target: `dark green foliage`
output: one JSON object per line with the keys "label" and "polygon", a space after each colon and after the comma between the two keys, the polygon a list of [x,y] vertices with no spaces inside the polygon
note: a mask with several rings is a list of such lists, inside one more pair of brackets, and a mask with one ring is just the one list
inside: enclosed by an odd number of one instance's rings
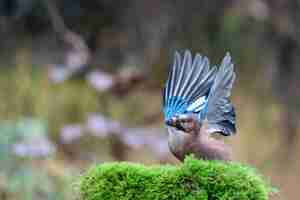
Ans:
{"label": "dark green foliage", "polygon": [[213,161],[195,160],[191,156],[186,158],[184,164],[177,166],[164,165],[166,166],[146,167],[140,164],[124,163],[108,163],[92,167],[87,173],[80,178],[79,184],[80,196],[82,200],[162,200],[166,199],[170,200],[174,199],[179,200],[267,200],[268,196],[272,189],[253,169],[241,164],[233,163],[226,163],[218,161]]}

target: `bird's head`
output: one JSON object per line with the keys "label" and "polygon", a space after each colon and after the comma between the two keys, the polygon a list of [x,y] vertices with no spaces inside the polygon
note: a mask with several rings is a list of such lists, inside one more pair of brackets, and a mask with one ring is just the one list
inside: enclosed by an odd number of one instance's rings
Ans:
{"label": "bird's head", "polygon": [[177,114],[170,118],[165,120],[165,124],[168,126],[176,128],[178,130],[182,131],[186,133],[198,133],[201,127],[201,124],[197,118],[198,117],[194,114],[190,113],[186,114]]}

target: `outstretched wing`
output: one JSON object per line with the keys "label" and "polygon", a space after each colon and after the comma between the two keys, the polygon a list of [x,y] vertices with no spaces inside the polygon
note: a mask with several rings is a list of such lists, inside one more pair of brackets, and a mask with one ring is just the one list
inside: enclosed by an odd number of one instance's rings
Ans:
{"label": "outstretched wing", "polygon": [[215,66],[211,71],[209,68],[209,61],[207,57],[204,57],[197,53],[193,61],[190,51],[186,50],[183,59],[179,53],[175,51],[175,56],[173,65],[170,72],[163,94],[163,109],[166,120],[170,118],[176,114],[181,114],[187,112],[192,112],[199,113],[203,107],[204,104],[206,104],[208,94],[214,80],[216,70]]}
{"label": "outstretched wing", "polygon": [[235,117],[236,117],[234,108],[229,99],[231,92],[232,87],[235,79],[234,65],[231,61],[231,57],[229,53],[227,53],[223,60],[218,72],[217,73],[208,98],[207,114],[208,126],[208,132],[212,133],[213,132],[219,132],[224,135],[228,136],[236,132]]}

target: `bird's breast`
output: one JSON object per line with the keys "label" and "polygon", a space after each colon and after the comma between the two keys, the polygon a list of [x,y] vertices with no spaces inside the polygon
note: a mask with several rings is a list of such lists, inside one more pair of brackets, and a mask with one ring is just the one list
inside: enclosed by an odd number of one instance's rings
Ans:
{"label": "bird's breast", "polygon": [[180,158],[182,157],[183,159],[186,149],[187,143],[188,143],[190,139],[190,135],[173,127],[168,127],[168,143],[170,150],[176,157]]}

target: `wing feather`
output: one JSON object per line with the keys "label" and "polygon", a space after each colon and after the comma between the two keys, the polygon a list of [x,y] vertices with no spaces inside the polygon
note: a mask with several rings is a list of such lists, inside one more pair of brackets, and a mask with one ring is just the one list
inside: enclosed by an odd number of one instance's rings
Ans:
{"label": "wing feather", "polygon": [[208,129],[209,132],[219,132],[224,135],[228,136],[236,132],[235,119],[235,111],[233,106],[230,102],[229,98],[231,94],[231,90],[236,76],[234,70],[234,66],[231,61],[231,57],[229,53],[227,53],[223,60],[215,79],[208,98],[208,109],[207,111]]}
{"label": "wing feather", "polygon": [[[178,114],[186,112],[200,112],[202,109],[199,98],[205,97],[206,101],[211,86],[213,82],[215,76],[216,68],[209,70],[209,61],[207,57],[203,57],[197,53],[193,60],[190,50],[186,50],[184,54],[182,62],[181,61],[181,57],[179,53],[175,51],[174,63],[170,71],[164,92],[164,99],[163,101],[165,117],[167,119],[175,114]],[[194,107],[188,107],[193,104],[194,102]]]}

